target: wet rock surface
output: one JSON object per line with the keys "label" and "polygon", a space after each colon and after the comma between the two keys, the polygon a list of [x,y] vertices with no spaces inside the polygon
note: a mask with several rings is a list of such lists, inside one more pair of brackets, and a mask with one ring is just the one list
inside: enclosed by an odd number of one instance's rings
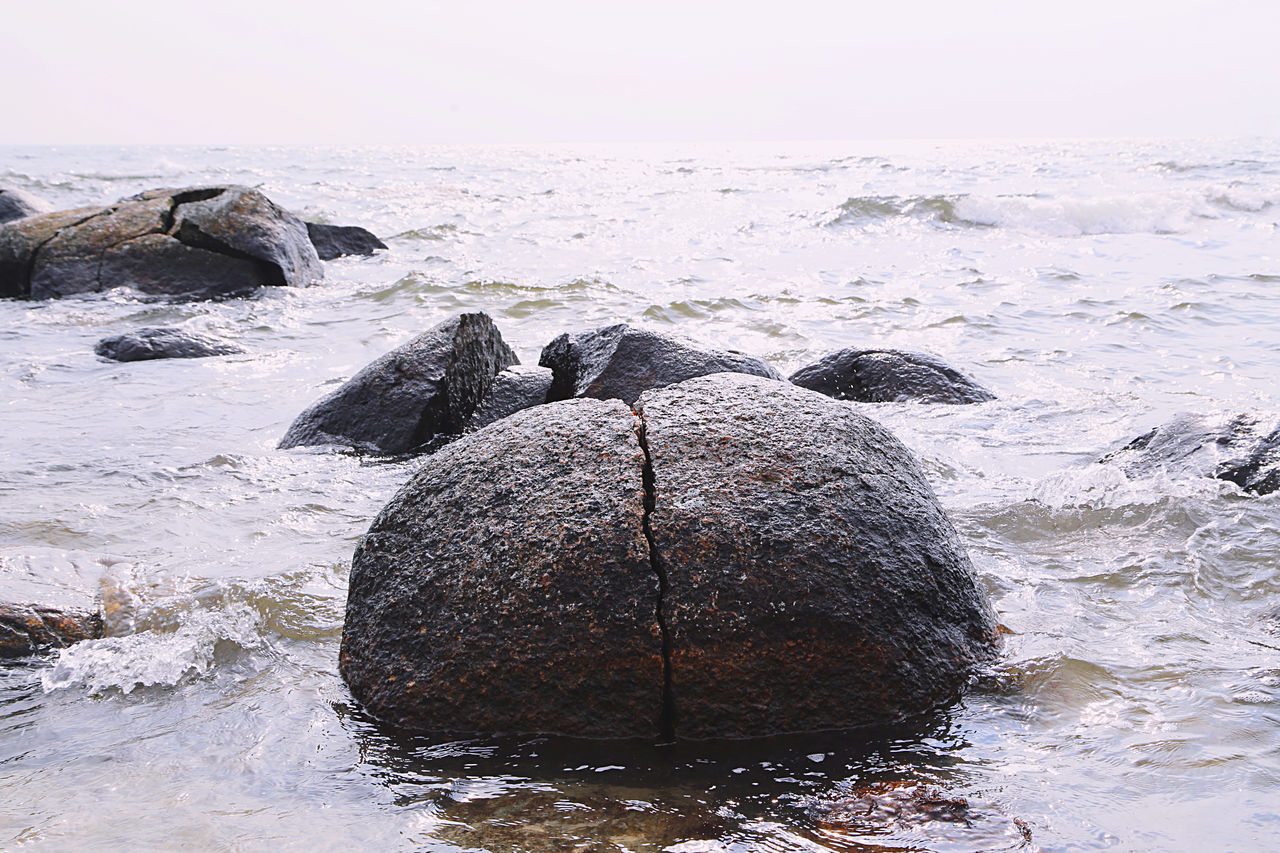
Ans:
{"label": "wet rock surface", "polygon": [[126,286],[147,294],[204,298],[244,293],[262,285],[302,286],[323,278],[323,270],[302,222],[255,190],[246,187],[224,186],[151,190],[104,208],[86,208],[27,217],[0,227],[0,295],[47,299]]}
{"label": "wet rock surface", "polygon": [[467,431],[473,431],[524,409],[545,403],[552,382],[553,374],[549,369],[537,366],[513,365],[497,375],[484,398],[469,419],[466,426]]}
{"label": "wet rock surface", "polygon": [[619,401],[569,400],[526,409],[469,436],[434,455],[377,518],[353,560],[340,669],[355,695],[377,717],[412,728],[453,733],[543,732],[600,737],[742,737],[848,728],[900,719],[956,698],[975,666],[995,654],[996,623],[961,545],[912,455],[888,432],[846,405],[781,382],[724,372],[644,394],[633,413]]}
{"label": "wet rock surface", "polygon": [[377,249],[387,249],[387,245],[366,229],[356,226],[339,226],[319,223],[305,222],[308,236],[320,259],[326,261],[349,255],[372,255]]}
{"label": "wet rock surface", "polygon": [[376,717],[405,727],[436,732],[545,732],[600,737],[653,736],[662,710],[663,658],[657,622],[658,590],[642,528],[644,460],[636,415],[617,401],[576,400],[528,409],[450,445],[426,460],[420,470],[379,515],[354,555],[339,668],[356,698]]}
{"label": "wet rock surface", "polygon": [[49,205],[43,201],[23,191],[6,187],[0,187],[0,223],[8,222],[13,220],[46,212],[50,209]]}
{"label": "wet rock surface", "polygon": [[61,648],[83,640],[102,637],[103,623],[100,615],[92,612],[68,611],[40,605],[0,603],[0,658],[22,657],[51,648]]}
{"label": "wet rock surface", "polygon": [[176,358],[200,358],[242,353],[242,348],[228,341],[215,337],[171,327],[150,327],[102,339],[95,347],[95,354],[106,359],[121,362]]}
{"label": "wet rock surface", "polygon": [[894,402],[911,400],[930,403],[967,404],[984,402],[996,399],[994,394],[943,361],[927,354],[892,350],[848,348],[831,354],[791,375],[790,380],[793,384],[839,399],[866,402]]}
{"label": "wet rock surface", "polygon": [[978,587],[967,555],[913,455],[884,428],[845,405],[799,388],[732,373],[698,378],[642,397],[636,407],[643,420],[653,476],[652,540],[665,581],[663,615],[670,646],[671,700],[675,732],[693,738],[836,729],[893,720],[956,698],[976,664],[992,656],[997,640],[995,618]]}
{"label": "wet rock surface", "polygon": [[340,445],[371,453],[392,454],[413,452],[437,438],[459,434],[500,371],[519,362],[487,314],[462,314],[438,325],[364,367],[347,383],[300,414],[279,444],[280,449],[299,446]]}
{"label": "wet rock surface", "polygon": [[578,334],[562,334],[543,349],[538,365],[552,369],[554,378],[548,399],[552,401],[574,397],[615,398],[631,404],[646,390],[663,387],[699,376],[721,372],[737,372],[781,380],[781,375],[764,361],[742,353],[707,349],[666,335],[620,324]]}
{"label": "wet rock surface", "polygon": [[1265,495],[1280,489],[1280,427],[1247,415],[1205,416],[1184,412],[1167,423],[1140,436],[1120,449],[1103,457],[1099,462],[1119,466],[1129,478],[1159,474],[1214,477],[1234,482],[1245,491]]}

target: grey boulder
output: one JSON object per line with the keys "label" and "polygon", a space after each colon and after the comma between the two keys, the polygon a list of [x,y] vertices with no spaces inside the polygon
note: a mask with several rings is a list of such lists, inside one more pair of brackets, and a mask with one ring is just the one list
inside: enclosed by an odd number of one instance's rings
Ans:
{"label": "grey boulder", "polygon": [[467,421],[466,430],[473,431],[524,409],[545,403],[552,383],[553,375],[551,370],[538,366],[512,365],[498,374],[481,402]]}
{"label": "grey boulder", "polygon": [[486,313],[461,314],[438,325],[364,367],[352,379],[299,415],[279,443],[280,448],[321,445],[342,445],[367,453],[396,454],[415,452],[461,433],[498,373],[519,361]]}
{"label": "grey boulder", "polygon": [[865,402],[883,402],[916,401],[932,403],[965,404],[985,402],[996,399],[995,395],[959,371],[933,356],[921,353],[892,350],[848,348],[831,354],[793,373],[789,380],[794,384],[838,399]]}
{"label": "grey boulder", "polygon": [[49,210],[48,204],[23,191],[5,187],[0,187],[0,223],[43,213]]}
{"label": "grey boulder", "polygon": [[323,269],[302,222],[255,190],[246,187],[224,186],[151,190],[104,208],[86,208],[27,217],[0,227],[0,295],[45,299],[127,286],[146,294],[204,298],[240,294],[262,285],[302,286],[323,278]]}
{"label": "grey boulder", "polygon": [[735,372],[782,380],[782,376],[763,360],[738,352],[708,349],[659,333],[618,324],[579,334],[562,334],[547,345],[541,353],[539,365],[552,369],[554,376],[548,399],[552,401],[577,397],[591,397],[599,399],[620,399],[631,405],[646,390],[662,387],[699,376],[722,372]]}
{"label": "grey boulder", "polygon": [[321,260],[326,261],[349,255],[372,255],[376,249],[387,249],[387,245],[366,229],[356,226],[342,226],[305,222],[309,238]]}
{"label": "grey boulder", "polygon": [[95,347],[95,353],[102,358],[119,362],[179,358],[199,358],[241,353],[243,349],[228,341],[215,337],[171,327],[150,327],[102,339]]}
{"label": "grey boulder", "polygon": [[1160,474],[1213,477],[1233,482],[1245,491],[1265,495],[1280,489],[1280,424],[1270,429],[1253,417],[1241,414],[1208,416],[1183,413],[1102,458],[1100,462],[1118,466],[1129,478]]}

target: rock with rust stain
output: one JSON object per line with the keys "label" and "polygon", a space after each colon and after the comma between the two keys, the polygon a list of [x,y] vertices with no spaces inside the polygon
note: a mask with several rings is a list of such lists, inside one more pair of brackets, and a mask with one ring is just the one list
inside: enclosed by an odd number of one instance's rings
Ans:
{"label": "rock with rust stain", "polygon": [[345,384],[298,415],[278,445],[282,448],[322,445],[339,445],[374,454],[398,454],[414,452],[461,433],[498,373],[519,361],[487,314],[461,314],[438,325],[367,365]]}
{"label": "rock with rust stain", "polygon": [[663,656],[657,616],[659,583],[651,568],[643,527],[643,454],[636,415],[618,401],[577,400],[526,409],[436,452],[378,516],[353,557],[339,668],[355,697],[375,716],[400,726],[439,733],[558,733],[597,737],[652,736],[658,729],[663,693]]}
{"label": "rock with rust stain", "polygon": [[366,229],[356,226],[339,226],[320,223],[305,222],[309,237],[320,259],[326,261],[346,256],[359,255],[366,256],[374,254],[376,250],[389,248],[375,235]]}
{"label": "rock with rust stain", "polygon": [[1280,490],[1280,425],[1267,430],[1274,420],[1263,422],[1252,416],[1240,414],[1207,416],[1183,413],[1102,458],[1100,462],[1118,466],[1129,478],[1158,475],[1214,477],[1232,482],[1247,492],[1264,495]]}
{"label": "rock with rust stain", "polygon": [[237,185],[150,190],[103,208],[86,208],[25,217],[0,227],[0,295],[42,299],[128,287],[145,294],[203,298],[242,294],[263,285],[303,286],[323,277],[323,269],[303,223],[254,189]]}
{"label": "rock with rust stain", "polygon": [[721,372],[737,372],[781,380],[781,375],[765,361],[739,352],[708,349],[659,333],[618,324],[575,335],[562,334],[547,345],[541,353],[539,364],[552,370],[555,377],[547,399],[552,401],[576,397],[615,398],[632,405],[644,391],[677,383],[694,377]]}
{"label": "rock with rust stain", "polygon": [[934,356],[921,353],[891,350],[848,348],[831,354],[818,361],[795,372],[790,378],[791,383],[838,399],[865,402],[890,402],[911,401],[951,404],[971,404],[995,400],[995,395],[959,371]]}
{"label": "rock with rust stain", "polygon": [[0,602],[0,658],[22,657],[52,648],[64,647],[83,640],[102,637],[103,623],[99,613],[66,611],[34,604],[25,605]]}
{"label": "rock with rust stain", "polygon": [[554,733],[600,737],[741,737],[850,728],[900,719],[944,704],[958,696],[975,667],[995,655],[997,625],[959,540],[911,453],[883,428],[842,403],[789,384],[725,372],[643,394],[633,412],[617,401],[568,400],[526,409],[470,435],[434,455],[377,518],[353,559],[340,668],[354,694],[374,715],[411,728],[444,733]]}

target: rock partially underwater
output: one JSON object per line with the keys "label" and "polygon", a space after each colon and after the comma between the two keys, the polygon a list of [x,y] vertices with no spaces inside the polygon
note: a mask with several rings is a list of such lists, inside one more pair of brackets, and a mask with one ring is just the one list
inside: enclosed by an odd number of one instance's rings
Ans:
{"label": "rock partially underwater", "polygon": [[1280,426],[1271,421],[1263,423],[1248,415],[1229,415],[1207,416],[1185,413],[1135,439],[1120,449],[1103,457],[1099,462],[1119,466],[1129,478],[1156,475],[1215,477],[1235,483],[1243,490],[1261,495],[1270,494],[1280,488]]}
{"label": "rock partially underwater", "polygon": [[25,217],[0,226],[0,296],[43,299],[129,287],[145,294],[204,298],[243,293],[260,286],[302,286],[323,278],[323,269],[302,222],[255,190],[237,185],[151,190],[102,208],[86,208]]}
{"label": "rock partially underwater", "polygon": [[230,342],[213,336],[190,332],[175,327],[149,327],[102,339],[95,347],[95,353],[101,358],[121,362],[161,359],[184,358],[199,358],[244,353],[242,348]]}
{"label": "rock partially underwater", "polygon": [[360,255],[365,256],[372,255],[376,250],[389,248],[382,241],[366,229],[356,226],[342,226],[305,222],[309,238],[321,260],[326,261],[333,260],[343,256]]}
{"label": "rock partially underwater", "polygon": [[0,187],[0,223],[4,223],[9,221],[43,213],[50,209],[48,204],[23,191],[7,187]]}
{"label": "rock partially underwater", "polygon": [[54,648],[61,648],[83,640],[100,638],[103,632],[103,620],[98,612],[62,610],[44,605],[0,603],[0,658],[22,657]]}
{"label": "rock partially underwater", "polygon": [[417,730],[442,733],[539,732],[598,737],[740,737],[846,728],[894,720],[942,705],[958,695],[975,666],[992,655],[998,642],[993,615],[975,579],[966,553],[911,454],[885,429],[840,403],[782,382],[722,372],[642,395],[634,412],[617,401],[570,400],[524,410],[465,437],[432,456],[376,519],[353,560],[339,669],[356,697],[377,717]]}
{"label": "rock partially underwater", "polygon": [[996,399],[994,394],[943,361],[927,354],[892,350],[848,348],[831,354],[795,372],[789,379],[792,383],[837,399],[864,402],[883,402],[916,401],[931,403],[966,404],[985,402]]}

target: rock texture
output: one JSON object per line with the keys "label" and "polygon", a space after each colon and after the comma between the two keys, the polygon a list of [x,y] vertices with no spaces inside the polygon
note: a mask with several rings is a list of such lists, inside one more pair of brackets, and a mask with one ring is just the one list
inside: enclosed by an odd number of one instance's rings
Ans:
{"label": "rock texture", "polygon": [[25,656],[50,648],[63,647],[82,640],[102,637],[102,618],[96,613],[65,611],[39,605],[25,605],[0,603],[0,659]]}
{"label": "rock texture", "polygon": [[339,226],[317,223],[305,222],[309,238],[320,259],[326,261],[349,255],[372,255],[377,249],[387,249],[386,245],[368,230],[355,226]]}
{"label": "rock texture", "polygon": [[791,383],[838,399],[865,402],[894,402],[911,400],[930,403],[967,404],[996,400],[995,395],[952,367],[930,355],[903,351],[848,348],[829,355],[817,362],[795,372],[790,378]]}
{"label": "rock texture", "polygon": [[889,721],[936,707],[958,696],[975,666],[995,653],[997,627],[961,544],[913,457],[889,432],[846,406],[789,384],[724,372],[645,393],[633,413],[620,401],[568,400],[523,410],[466,437],[430,458],[374,522],[353,561],[340,668],[355,696],[376,716],[410,728],[447,733],[541,732],[598,737],[740,737],[846,728]]}
{"label": "rock texture", "polygon": [[46,203],[23,191],[4,187],[0,187],[0,223],[38,214],[48,211],[49,207]]}
{"label": "rock texture", "polygon": [[147,294],[203,298],[242,293],[262,285],[305,285],[323,277],[323,270],[302,222],[256,191],[242,186],[151,190],[102,209],[88,208],[27,217],[0,227],[0,295],[44,299],[127,286]]}
{"label": "rock texture", "polygon": [[642,396],[637,409],[644,421],[654,480],[653,543],[667,582],[663,610],[670,641],[671,696],[675,732],[693,738],[820,730],[893,720],[958,696],[974,666],[991,654],[996,638],[994,616],[979,591],[966,553],[913,455],[887,430],[851,409],[813,393],[751,377],[725,374],[697,379]]}
{"label": "rock texture", "polygon": [[695,377],[720,372],[737,372],[781,380],[781,374],[760,359],[737,352],[704,349],[666,335],[619,324],[576,335],[562,334],[542,350],[539,365],[552,369],[554,378],[548,399],[552,401],[574,397],[615,398],[631,404],[646,390],[662,387]]}
{"label": "rock texture", "polygon": [[243,353],[243,349],[233,343],[213,336],[190,332],[175,327],[147,327],[123,334],[102,339],[95,347],[95,354],[106,359],[121,362],[176,358],[198,358]]}
{"label": "rock texture", "polygon": [[473,431],[524,409],[545,403],[552,383],[553,375],[549,369],[536,366],[512,365],[497,375],[485,396],[467,422],[466,431]]}
{"label": "rock texture", "polygon": [[658,582],[651,569],[643,529],[643,460],[636,417],[622,403],[576,400],[521,412],[437,452],[379,515],[354,555],[339,668],[356,698],[377,717],[405,727],[436,732],[555,732],[593,737],[651,736],[662,710],[663,658],[657,622]]}
{"label": "rock texture", "polygon": [[459,434],[500,371],[519,362],[487,314],[463,314],[438,325],[366,366],[344,385],[299,415],[279,444],[279,448],[336,444],[371,453],[395,454],[412,452],[442,437]]}
{"label": "rock texture", "polygon": [[1100,462],[1118,465],[1130,478],[1163,474],[1179,476],[1209,476],[1234,482],[1245,491],[1265,495],[1280,489],[1280,425],[1269,430],[1255,418],[1245,415],[1206,416],[1184,413],[1132,441],[1121,449],[1102,458]]}

